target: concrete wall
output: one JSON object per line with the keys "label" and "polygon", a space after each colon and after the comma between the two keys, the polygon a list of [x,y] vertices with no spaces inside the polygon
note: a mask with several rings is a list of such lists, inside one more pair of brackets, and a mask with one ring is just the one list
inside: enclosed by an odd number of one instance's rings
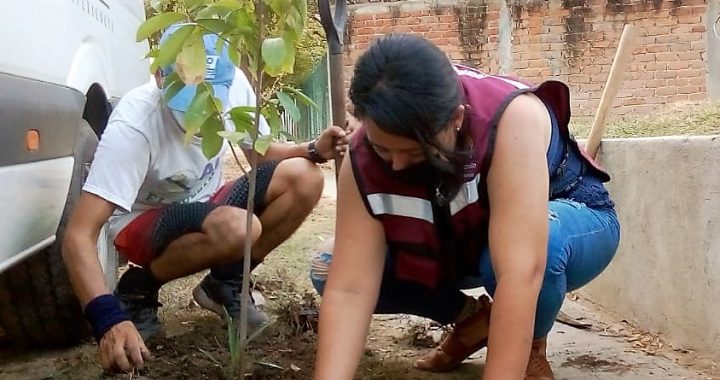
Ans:
{"label": "concrete wall", "polygon": [[653,112],[668,103],[706,100],[711,86],[720,85],[719,41],[711,33],[711,16],[717,13],[717,0],[417,0],[386,3],[355,4],[351,8],[345,44],[346,79],[352,77],[352,65],[373,38],[391,32],[414,33],[428,38],[445,51],[452,60],[472,64],[490,73],[512,74],[534,81],[551,78],[565,81],[571,87],[574,116],[585,117],[594,115],[625,23],[633,23],[640,28],[633,60],[621,85],[612,115],[632,117]]}
{"label": "concrete wall", "polygon": [[616,202],[622,228],[621,244],[616,258],[601,276],[581,290],[582,294],[642,328],[661,333],[675,345],[720,357],[720,136],[712,137],[625,139],[603,141],[601,161],[614,177],[609,187]]}

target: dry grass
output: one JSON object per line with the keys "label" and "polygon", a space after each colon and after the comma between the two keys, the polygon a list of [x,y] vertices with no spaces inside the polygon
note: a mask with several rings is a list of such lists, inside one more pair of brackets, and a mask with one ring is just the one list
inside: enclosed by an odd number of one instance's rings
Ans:
{"label": "dry grass", "polygon": [[[698,104],[679,104],[671,105],[653,114],[633,119],[628,118],[621,120],[609,122],[604,138],[610,138],[644,137],[665,136],[674,136],[711,135],[720,134],[720,102],[707,102]],[[576,137],[585,139],[588,135],[593,120],[572,120],[570,127]]]}

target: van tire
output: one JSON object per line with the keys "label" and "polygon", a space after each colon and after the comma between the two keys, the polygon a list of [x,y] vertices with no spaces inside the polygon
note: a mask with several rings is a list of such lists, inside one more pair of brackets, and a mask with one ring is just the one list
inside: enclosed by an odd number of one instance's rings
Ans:
{"label": "van tire", "polygon": [[[72,287],[61,255],[61,243],[66,224],[81,193],[81,189],[98,143],[98,138],[86,121],[82,120],[78,130],[73,153],[75,160],[71,182],[67,199],[57,233],[57,239],[53,244],[0,274],[0,325],[9,340],[16,344],[27,347],[55,347],[72,345],[89,335],[90,331]],[[114,268],[108,268],[114,278],[117,271],[117,260],[111,260]]]}

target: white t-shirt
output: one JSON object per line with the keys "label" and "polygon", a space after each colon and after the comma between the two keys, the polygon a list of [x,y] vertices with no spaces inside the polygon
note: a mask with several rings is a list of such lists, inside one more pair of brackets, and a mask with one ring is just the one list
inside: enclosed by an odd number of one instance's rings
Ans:
{"label": "white t-shirt", "polygon": [[[109,239],[114,240],[120,230],[145,210],[177,203],[207,201],[222,185],[222,159],[228,144],[224,142],[221,151],[214,157],[208,160],[201,151],[201,138],[194,137],[188,145],[184,143],[185,133],[162,101],[162,92],[156,85],[155,80],[150,82],[131,91],[124,96],[113,111],[97,148],[89,174],[83,190],[96,195],[116,205],[117,209],[108,222]],[[238,106],[255,105],[255,95],[244,73],[238,69],[229,91],[229,98],[226,110]],[[271,131],[265,120],[261,118],[259,134],[267,134]],[[226,129],[235,130],[231,122],[226,122]]]}

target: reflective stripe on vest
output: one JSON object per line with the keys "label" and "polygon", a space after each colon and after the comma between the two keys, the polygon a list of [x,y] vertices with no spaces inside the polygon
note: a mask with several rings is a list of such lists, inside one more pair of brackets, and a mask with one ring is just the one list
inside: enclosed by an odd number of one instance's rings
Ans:
{"label": "reflective stripe on vest", "polygon": [[[367,196],[368,203],[374,215],[380,215],[385,214],[420,219],[432,224],[434,222],[433,218],[432,205],[430,201],[422,198],[386,193],[375,193]],[[478,187],[480,179],[479,173],[472,180],[465,182],[456,196],[450,203],[451,214],[454,215],[470,204],[477,202],[479,199]]]}

